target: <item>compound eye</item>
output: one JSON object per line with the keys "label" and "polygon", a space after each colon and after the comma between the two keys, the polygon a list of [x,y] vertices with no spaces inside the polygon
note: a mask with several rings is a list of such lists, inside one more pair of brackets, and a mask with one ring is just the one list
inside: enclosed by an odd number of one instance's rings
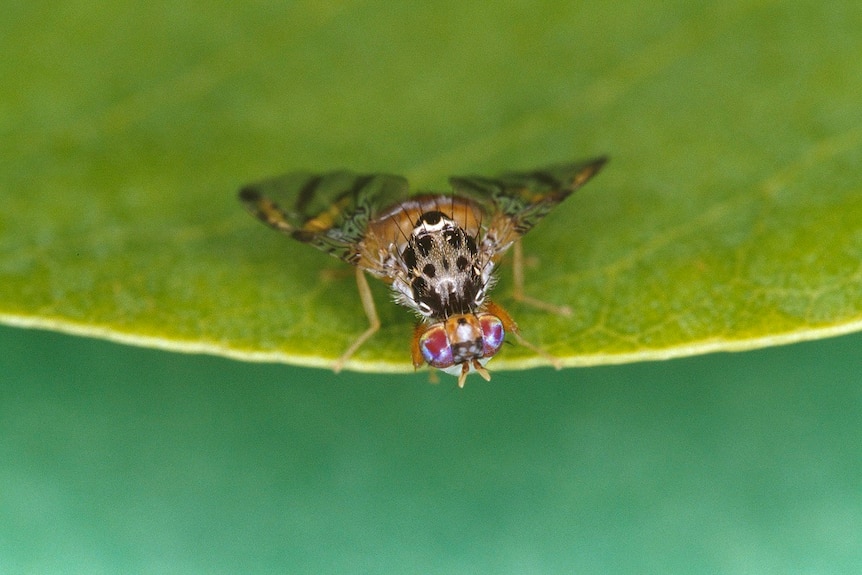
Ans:
{"label": "compound eye", "polygon": [[501,320],[496,316],[489,314],[484,314],[479,319],[483,335],[483,358],[491,358],[498,352],[503,343],[505,335],[505,331]]}
{"label": "compound eye", "polygon": [[430,366],[437,368],[445,368],[450,367],[454,364],[452,348],[447,335],[443,323],[433,326],[424,332],[420,338],[419,343],[419,347],[423,357]]}

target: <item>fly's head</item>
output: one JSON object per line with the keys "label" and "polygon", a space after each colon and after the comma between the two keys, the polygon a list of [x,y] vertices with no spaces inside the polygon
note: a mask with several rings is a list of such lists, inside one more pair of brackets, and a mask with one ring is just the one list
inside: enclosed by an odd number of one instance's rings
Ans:
{"label": "fly's head", "polygon": [[489,380],[490,376],[484,366],[500,349],[504,341],[506,328],[503,319],[491,313],[481,312],[477,314],[460,314],[430,325],[419,325],[414,335],[413,350],[413,360],[416,368],[424,363],[458,377],[458,387],[463,387],[467,375],[472,371],[478,372],[484,379]]}

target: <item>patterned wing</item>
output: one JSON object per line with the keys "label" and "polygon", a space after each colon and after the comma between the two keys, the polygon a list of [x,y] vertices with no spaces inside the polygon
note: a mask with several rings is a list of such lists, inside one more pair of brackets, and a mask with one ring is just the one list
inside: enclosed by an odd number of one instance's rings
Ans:
{"label": "patterned wing", "polygon": [[453,177],[449,180],[456,195],[467,197],[479,203],[492,217],[487,236],[496,244],[496,253],[502,253],[517,239],[526,233],[556,206],[597,173],[608,160],[604,156],[584,162],[556,165],[527,172],[508,173],[495,178],[475,177]]}
{"label": "patterned wing", "polygon": [[294,172],[248,185],[239,190],[239,199],[252,214],[271,227],[354,265],[360,260],[359,245],[368,226],[376,211],[407,196],[408,180],[399,176],[383,174],[361,175],[346,171],[321,174]]}

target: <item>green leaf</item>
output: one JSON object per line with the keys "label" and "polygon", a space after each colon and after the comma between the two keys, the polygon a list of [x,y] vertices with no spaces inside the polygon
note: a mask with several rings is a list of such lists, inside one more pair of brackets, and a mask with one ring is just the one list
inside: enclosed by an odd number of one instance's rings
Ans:
{"label": "green leaf", "polygon": [[[269,230],[245,215],[235,195],[242,184],[293,169],[378,171],[405,174],[416,188],[445,190],[447,175],[502,172],[609,154],[610,164],[526,236],[528,293],[574,309],[573,318],[558,317],[512,302],[506,262],[494,296],[517,320],[525,337],[573,365],[662,358],[714,350],[742,349],[853,331],[862,328],[862,119],[861,14],[854,2],[744,2],[709,3],[585,2],[428,3],[420,5],[373,1],[348,4],[116,3],[25,3],[10,9],[0,26],[2,168],[0,230],[0,320],[174,349],[328,366],[367,325],[348,266]],[[383,327],[347,366],[357,370],[408,371],[412,314],[390,303],[384,285],[372,285]],[[495,369],[524,367],[544,362],[522,346],[509,346],[492,364]]]}

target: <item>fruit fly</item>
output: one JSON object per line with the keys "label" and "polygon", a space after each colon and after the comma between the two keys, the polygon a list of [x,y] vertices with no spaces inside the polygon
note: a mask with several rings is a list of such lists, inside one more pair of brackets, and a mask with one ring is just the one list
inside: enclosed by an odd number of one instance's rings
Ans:
{"label": "fruit fly", "polygon": [[520,238],[553,209],[596,174],[607,161],[602,157],[583,162],[557,165],[531,171],[507,173],[493,178],[471,176],[450,178],[451,193],[409,193],[408,180],[398,175],[357,173],[342,171],[318,174],[297,171],[242,187],[238,196],[249,212],[271,227],[355,266],[359,295],[370,325],[335,362],[335,372],[381,327],[365,274],[373,275],[389,285],[394,301],[412,310],[419,318],[410,343],[414,367],[426,364],[457,376],[460,388],[472,370],[490,380],[485,364],[499,352],[507,333],[531,349],[556,361],[522,338],[509,313],[486,297],[496,282],[495,269],[504,253],[514,246],[515,299],[553,312],[568,313],[568,308],[559,308],[524,295]]}

